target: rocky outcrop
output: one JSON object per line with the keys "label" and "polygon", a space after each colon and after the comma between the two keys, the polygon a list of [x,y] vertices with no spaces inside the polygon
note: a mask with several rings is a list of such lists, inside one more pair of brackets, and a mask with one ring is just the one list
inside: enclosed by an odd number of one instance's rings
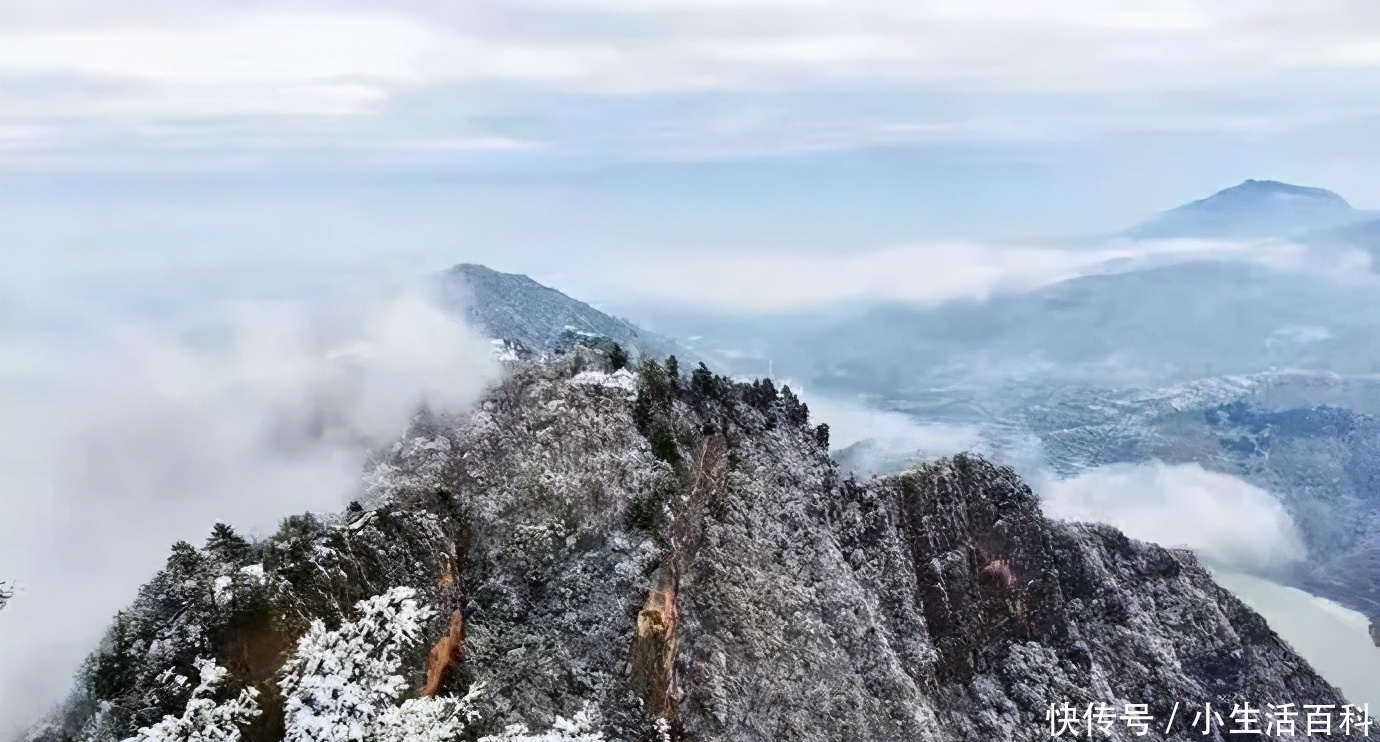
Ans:
{"label": "rocky outcrop", "polygon": [[[1190,554],[1132,541],[1110,527],[1052,522],[1041,516],[1037,499],[1012,471],[963,455],[884,479],[841,479],[801,401],[770,383],[736,384],[700,368],[687,376],[657,364],[612,373],[599,353],[576,351],[555,362],[517,367],[473,412],[451,417],[425,416],[371,471],[363,503],[335,519],[288,522],[281,533],[244,549],[179,551],[90,662],[80,691],[44,739],[120,739],[144,721],[185,705],[186,692],[149,690],[159,674],[217,646],[212,639],[250,604],[284,636],[300,634],[307,619],[343,620],[351,600],[404,583],[434,606],[457,600],[461,614],[440,614],[428,629],[436,651],[411,657],[411,687],[455,697],[480,684],[478,734],[519,722],[537,730],[589,707],[607,740],[1029,740],[1049,738],[1050,707],[1143,704],[1155,722],[1141,739],[1179,739],[1188,733],[1189,710],[1210,704],[1225,717],[1241,703],[1344,704],[1343,700],[1254,613],[1216,585]],[[264,581],[237,583],[217,602],[210,585],[249,564],[264,564]],[[276,739],[272,704],[245,740]],[[1118,722],[1108,739],[1131,739],[1132,731]],[[166,632],[172,615],[197,624]],[[161,653],[142,652],[156,636]]]}

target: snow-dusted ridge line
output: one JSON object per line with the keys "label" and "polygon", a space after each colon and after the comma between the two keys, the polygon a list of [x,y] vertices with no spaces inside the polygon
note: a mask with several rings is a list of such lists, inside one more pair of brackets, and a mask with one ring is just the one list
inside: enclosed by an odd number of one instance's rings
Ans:
{"label": "snow-dusted ridge line", "polygon": [[[186,712],[192,689],[169,686],[165,674],[208,659],[227,669],[226,690],[257,689],[263,713],[241,727],[242,740],[346,739],[341,715],[381,740],[414,717],[429,719],[414,733],[438,742],[459,722],[468,736],[509,739],[883,740],[1045,740],[1044,711],[1061,700],[1193,705],[1241,697],[1343,702],[1252,613],[1214,583],[1190,555],[1128,540],[1112,528],[1049,522],[1016,474],[976,457],[959,456],[866,482],[843,478],[828,457],[828,432],[793,393],[766,380],[740,385],[701,369],[673,374],[657,363],[620,373],[601,351],[578,348],[540,362],[519,364],[468,413],[422,415],[369,472],[369,496],[334,518],[287,518],[277,534],[253,544],[220,527],[202,549],[181,543],[94,653],[71,702],[31,737],[36,742],[119,740]],[[458,615],[463,618],[462,653],[432,698],[416,695]],[[236,579],[215,599],[217,579],[260,563],[265,580]]]}

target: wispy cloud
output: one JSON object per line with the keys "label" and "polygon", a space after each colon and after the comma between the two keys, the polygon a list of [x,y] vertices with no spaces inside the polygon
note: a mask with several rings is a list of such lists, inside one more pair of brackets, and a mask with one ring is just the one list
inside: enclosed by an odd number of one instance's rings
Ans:
{"label": "wispy cloud", "polygon": [[650,258],[631,256],[598,276],[586,290],[589,295],[621,297],[626,301],[669,302],[747,311],[791,311],[856,300],[893,301],[930,305],[959,300],[980,300],[996,294],[1024,291],[1082,276],[1194,260],[1235,260],[1258,263],[1281,270],[1318,272],[1340,280],[1373,281],[1368,256],[1358,251],[1321,252],[1288,242],[1259,243],[1195,240],[1176,240],[1137,242],[1115,240],[1077,247],[1046,247],[978,242],[934,242],[847,253],[837,252],[784,256],[779,253],[728,252],[661,255]]}

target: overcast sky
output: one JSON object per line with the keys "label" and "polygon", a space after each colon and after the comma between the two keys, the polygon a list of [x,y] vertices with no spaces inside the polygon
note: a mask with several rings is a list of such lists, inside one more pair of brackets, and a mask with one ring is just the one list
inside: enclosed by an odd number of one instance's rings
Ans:
{"label": "overcast sky", "polygon": [[598,177],[592,230],[620,235],[606,224],[642,200],[691,201],[661,208],[671,223],[719,217],[743,227],[734,239],[756,239],[798,216],[852,244],[867,233],[840,225],[850,217],[880,221],[875,238],[1066,232],[1111,227],[1254,176],[1331,187],[1365,206],[1380,206],[1374,131],[1380,130],[1380,6],[1370,0],[1091,1],[1087,0],[400,0],[389,2],[157,0],[0,0],[0,170],[15,184],[17,174],[261,174],[375,182],[422,177],[506,177],[544,185],[556,178]]}

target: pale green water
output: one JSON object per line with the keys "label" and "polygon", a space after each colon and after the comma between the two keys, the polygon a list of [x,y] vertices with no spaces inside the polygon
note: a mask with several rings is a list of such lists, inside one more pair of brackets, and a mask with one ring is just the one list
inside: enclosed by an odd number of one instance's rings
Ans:
{"label": "pale green water", "polygon": [[1376,647],[1368,633],[1368,621],[1363,615],[1328,600],[1256,577],[1218,570],[1213,572],[1216,581],[1265,618],[1271,627],[1332,684],[1339,687],[1350,702],[1357,705],[1368,703],[1372,717],[1380,716],[1380,647]]}

